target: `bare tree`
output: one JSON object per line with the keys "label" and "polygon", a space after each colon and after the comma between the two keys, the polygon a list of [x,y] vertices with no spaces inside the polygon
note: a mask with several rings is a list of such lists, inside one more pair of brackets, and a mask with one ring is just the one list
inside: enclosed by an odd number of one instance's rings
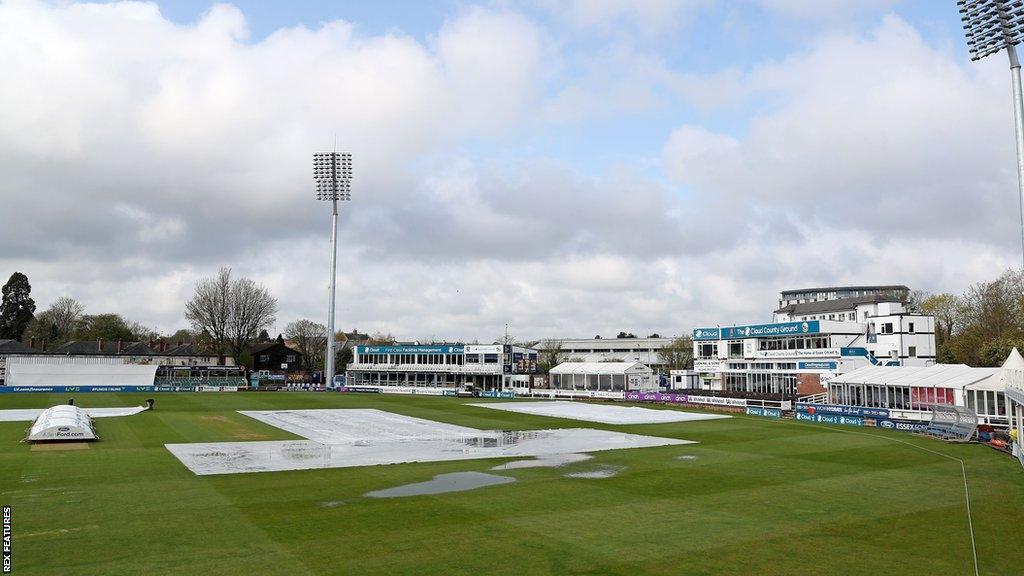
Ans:
{"label": "bare tree", "polygon": [[389,332],[376,332],[370,335],[368,343],[372,345],[390,345],[396,343],[396,338]]}
{"label": "bare tree", "polygon": [[197,283],[193,298],[186,305],[186,318],[197,332],[204,332],[209,335],[214,352],[221,355],[225,354],[227,350],[228,335],[228,324],[231,314],[231,268],[221,267],[216,277],[204,279]]}
{"label": "bare tree", "polygon": [[691,337],[687,336],[682,336],[675,339],[668,345],[659,350],[659,356],[669,369],[684,369],[691,365],[693,357],[693,343]]}
{"label": "bare tree", "polygon": [[305,319],[301,319],[290,323],[285,328],[284,336],[290,342],[294,343],[295,347],[303,356],[304,365],[307,370],[315,370],[322,367],[326,351],[327,329],[324,325]]}
{"label": "bare tree", "polygon": [[231,296],[231,312],[228,323],[228,332],[230,349],[235,357],[240,356],[257,337],[261,329],[271,326],[276,321],[277,301],[264,287],[247,278],[242,278],[232,283]]}
{"label": "bare tree", "polygon": [[563,344],[562,340],[552,339],[542,340],[538,345],[539,352],[538,367],[542,373],[546,373],[556,366],[564,361],[567,354],[563,349]]}
{"label": "bare tree", "polygon": [[136,321],[127,321],[127,327],[131,335],[131,340],[141,341],[154,340],[160,338],[160,334],[155,330]]}
{"label": "bare tree", "polygon": [[225,267],[220,269],[216,277],[204,279],[197,283],[193,299],[186,304],[186,316],[196,331],[205,332],[210,335],[214,350],[218,354],[230,353],[238,359],[262,330],[272,325],[276,321],[277,301],[264,287],[247,278],[232,280],[230,268]]}
{"label": "bare tree", "polygon": [[35,315],[35,318],[31,321],[25,334],[25,338],[34,338],[38,341],[48,340],[51,345],[59,344],[71,338],[83,317],[85,306],[70,297],[63,296],[58,298],[44,311]]}
{"label": "bare tree", "polygon": [[912,311],[920,311],[924,302],[930,298],[931,294],[924,290],[916,289],[908,292],[903,303],[907,310]]}
{"label": "bare tree", "polygon": [[50,322],[55,326],[57,332],[61,338],[67,338],[72,334],[77,324],[84,312],[85,306],[76,300],[66,296],[61,296],[52,303],[47,310]]}

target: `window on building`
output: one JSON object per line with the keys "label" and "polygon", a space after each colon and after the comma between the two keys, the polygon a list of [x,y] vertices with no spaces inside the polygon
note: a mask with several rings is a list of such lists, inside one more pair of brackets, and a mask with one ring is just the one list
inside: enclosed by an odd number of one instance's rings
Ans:
{"label": "window on building", "polygon": [[889,322],[885,323],[883,323],[881,327],[881,333],[886,334],[892,334],[893,332],[893,323]]}
{"label": "window on building", "polygon": [[743,358],[743,342],[729,342],[729,358]]}
{"label": "window on building", "polygon": [[296,360],[296,356],[294,355],[286,355],[286,362],[291,363],[295,362]]}
{"label": "window on building", "polygon": [[915,346],[909,346],[908,349],[908,356],[911,357],[916,357],[917,355],[917,347]]}
{"label": "window on building", "polygon": [[915,331],[915,326],[914,322],[909,322],[908,325],[908,332],[910,333],[914,333]]}

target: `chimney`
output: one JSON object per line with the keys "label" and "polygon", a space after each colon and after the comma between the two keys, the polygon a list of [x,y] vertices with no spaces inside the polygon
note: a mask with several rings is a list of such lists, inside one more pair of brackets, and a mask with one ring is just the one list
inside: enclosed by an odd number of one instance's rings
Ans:
{"label": "chimney", "polygon": [[116,352],[117,354],[121,354],[123,350],[123,342],[120,338],[117,342],[117,347]]}
{"label": "chimney", "polygon": [[34,349],[36,346],[36,339],[33,335],[33,337],[31,337],[29,347]]}
{"label": "chimney", "polygon": [[97,348],[98,352],[102,353],[103,351],[103,340],[98,338],[97,343]]}
{"label": "chimney", "polygon": [[42,351],[46,352],[45,351],[47,350],[48,340],[49,339],[45,338],[42,341]]}

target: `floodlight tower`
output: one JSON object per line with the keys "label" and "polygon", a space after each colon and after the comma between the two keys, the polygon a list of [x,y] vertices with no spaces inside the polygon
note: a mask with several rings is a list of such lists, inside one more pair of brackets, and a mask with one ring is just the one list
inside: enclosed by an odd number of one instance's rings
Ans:
{"label": "floodlight tower", "polygon": [[1021,226],[1022,262],[1024,262],[1024,94],[1022,96],[1021,67],[1015,46],[1024,39],[1024,0],[957,0],[957,5],[964,26],[966,38],[972,62],[1006,49],[1009,58],[1013,93],[1017,160],[1018,189]]}
{"label": "floodlight tower", "polygon": [[331,250],[332,254],[330,284],[327,344],[325,363],[324,382],[325,386],[333,385],[335,369],[335,357],[334,334],[337,255],[337,235],[338,201],[350,201],[352,170],[351,153],[328,152],[330,153],[314,153],[314,178],[316,185],[316,196],[318,200],[331,201],[332,213]]}

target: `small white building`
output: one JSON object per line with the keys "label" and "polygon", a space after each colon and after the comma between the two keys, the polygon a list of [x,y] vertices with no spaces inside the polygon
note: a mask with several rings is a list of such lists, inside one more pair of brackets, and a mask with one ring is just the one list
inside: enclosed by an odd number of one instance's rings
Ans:
{"label": "small white building", "polygon": [[670,370],[669,388],[673,390],[692,389],[701,389],[701,380],[698,373],[694,370],[687,369],[685,370]]}
{"label": "small white building", "polygon": [[594,338],[572,339],[550,339],[540,341],[535,348],[541,352],[556,347],[562,351],[561,358],[568,362],[628,362],[632,361],[640,362],[653,369],[663,371],[666,367],[660,353],[661,349],[671,344],[675,338]]}
{"label": "small white building", "polygon": [[97,438],[90,418],[82,409],[72,405],[58,405],[42,411],[33,423],[26,439],[31,442],[42,441],[74,441],[93,440]]}
{"label": "small white building", "polygon": [[639,362],[625,362],[563,362],[549,371],[551,389],[606,391],[658,391],[658,383],[653,377],[653,369]]}
{"label": "small white building", "polygon": [[409,344],[384,346],[353,346],[353,358],[346,371],[346,386],[353,387],[417,387],[454,389],[469,386],[488,391],[495,390],[499,391],[529,388],[529,376],[537,372],[537,351],[513,345]]}

